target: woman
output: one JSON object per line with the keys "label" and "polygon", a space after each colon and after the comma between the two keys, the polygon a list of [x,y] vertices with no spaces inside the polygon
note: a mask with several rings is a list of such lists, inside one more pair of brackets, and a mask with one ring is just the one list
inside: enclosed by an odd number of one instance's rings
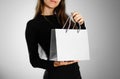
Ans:
{"label": "woman", "polygon": [[[42,68],[46,70],[44,75],[44,79],[81,79],[80,71],[79,70],[78,61],[50,61],[49,58],[50,52],[49,54],[50,48],[50,39],[51,29],[56,28],[62,28],[64,24],[68,17],[66,13],[65,12],[65,0],[38,0],[38,2],[36,8],[36,12],[35,16],[32,20],[28,21],[25,33],[27,43],[28,47],[30,62],[32,66],[38,68]],[[75,22],[80,24],[82,29],[85,29],[84,22],[83,18],[81,16],[78,12],[74,12],[73,11],[72,16]],[[47,57],[47,60],[42,59],[39,57],[38,50],[38,44],[40,45],[43,50],[44,50]]]}

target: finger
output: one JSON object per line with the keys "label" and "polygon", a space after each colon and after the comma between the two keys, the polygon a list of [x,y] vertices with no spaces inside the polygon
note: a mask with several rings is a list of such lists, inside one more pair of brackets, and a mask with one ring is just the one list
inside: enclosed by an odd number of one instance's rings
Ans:
{"label": "finger", "polygon": [[73,62],[69,62],[68,64],[72,64],[77,62],[71,61]]}
{"label": "finger", "polygon": [[60,61],[58,65],[56,66],[61,66],[68,65],[78,62],[80,60],[76,60],[72,61]]}
{"label": "finger", "polygon": [[64,61],[60,61],[60,65],[64,65],[65,62]]}
{"label": "finger", "polygon": [[65,62],[64,65],[69,65],[77,62],[71,61],[67,61],[69,62]]}
{"label": "finger", "polygon": [[77,18],[76,20],[75,18],[75,22],[79,23],[81,26],[84,22],[85,21],[81,18]]}
{"label": "finger", "polygon": [[73,18],[77,16],[77,15],[81,15],[77,12],[72,12],[74,13],[71,13]]}
{"label": "finger", "polygon": [[74,62],[79,62],[81,60],[74,60]]}
{"label": "finger", "polygon": [[74,16],[77,14],[80,14],[76,11],[71,13],[73,17]]}
{"label": "finger", "polygon": [[77,22],[81,25],[85,22],[84,21],[82,18],[81,20]]}
{"label": "finger", "polygon": [[79,15],[77,14],[72,18],[75,20],[79,18],[83,18]]}
{"label": "finger", "polygon": [[59,61],[55,61],[54,63],[54,67],[56,67],[60,65],[60,62]]}
{"label": "finger", "polygon": [[83,18],[79,16],[77,16],[74,18],[75,22],[79,22],[79,21],[83,20]]}
{"label": "finger", "polygon": [[73,18],[75,22],[79,22],[78,23],[82,21],[84,21],[83,17],[77,14],[73,17]]}

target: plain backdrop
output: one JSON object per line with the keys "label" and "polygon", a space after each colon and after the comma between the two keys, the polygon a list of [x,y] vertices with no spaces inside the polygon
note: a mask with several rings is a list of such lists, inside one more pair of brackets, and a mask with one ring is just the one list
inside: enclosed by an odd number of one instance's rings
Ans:
{"label": "plain backdrop", "polygon": [[[66,0],[67,7],[67,13],[69,14],[74,11],[77,11],[84,17],[86,25],[88,31],[90,47],[90,60],[88,61],[82,61],[79,63],[80,67],[81,74],[83,78],[84,79],[119,79],[120,77],[120,40],[120,14],[120,0]],[[29,62],[28,52],[25,37],[25,32],[26,24],[29,20],[33,18],[35,10],[36,2],[36,0],[0,0],[0,79],[42,79],[43,74],[45,70],[38,68],[33,68]]]}

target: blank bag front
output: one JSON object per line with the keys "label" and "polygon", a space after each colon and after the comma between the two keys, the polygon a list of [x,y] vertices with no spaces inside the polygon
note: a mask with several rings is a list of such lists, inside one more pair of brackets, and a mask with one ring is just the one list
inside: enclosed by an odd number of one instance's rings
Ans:
{"label": "blank bag front", "polygon": [[60,61],[64,61],[77,60],[88,60],[90,59],[89,54],[89,48],[88,35],[87,30],[83,30],[81,29],[80,28],[79,33],[77,29],[52,29],[51,31],[51,35],[50,50],[50,60]]}

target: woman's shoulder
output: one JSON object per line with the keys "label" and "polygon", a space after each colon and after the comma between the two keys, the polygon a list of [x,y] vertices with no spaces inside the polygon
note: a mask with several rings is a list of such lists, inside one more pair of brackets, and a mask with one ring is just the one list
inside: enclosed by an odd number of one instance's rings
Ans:
{"label": "woman's shoulder", "polygon": [[35,19],[31,19],[27,21],[26,28],[32,28],[35,23]]}
{"label": "woman's shoulder", "polygon": [[27,25],[30,25],[35,23],[35,19],[31,19],[27,21]]}
{"label": "woman's shoulder", "polygon": [[28,20],[27,23],[27,27],[31,27],[39,25],[41,22],[42,24],[42,19],[33,18],[33,19]]}

